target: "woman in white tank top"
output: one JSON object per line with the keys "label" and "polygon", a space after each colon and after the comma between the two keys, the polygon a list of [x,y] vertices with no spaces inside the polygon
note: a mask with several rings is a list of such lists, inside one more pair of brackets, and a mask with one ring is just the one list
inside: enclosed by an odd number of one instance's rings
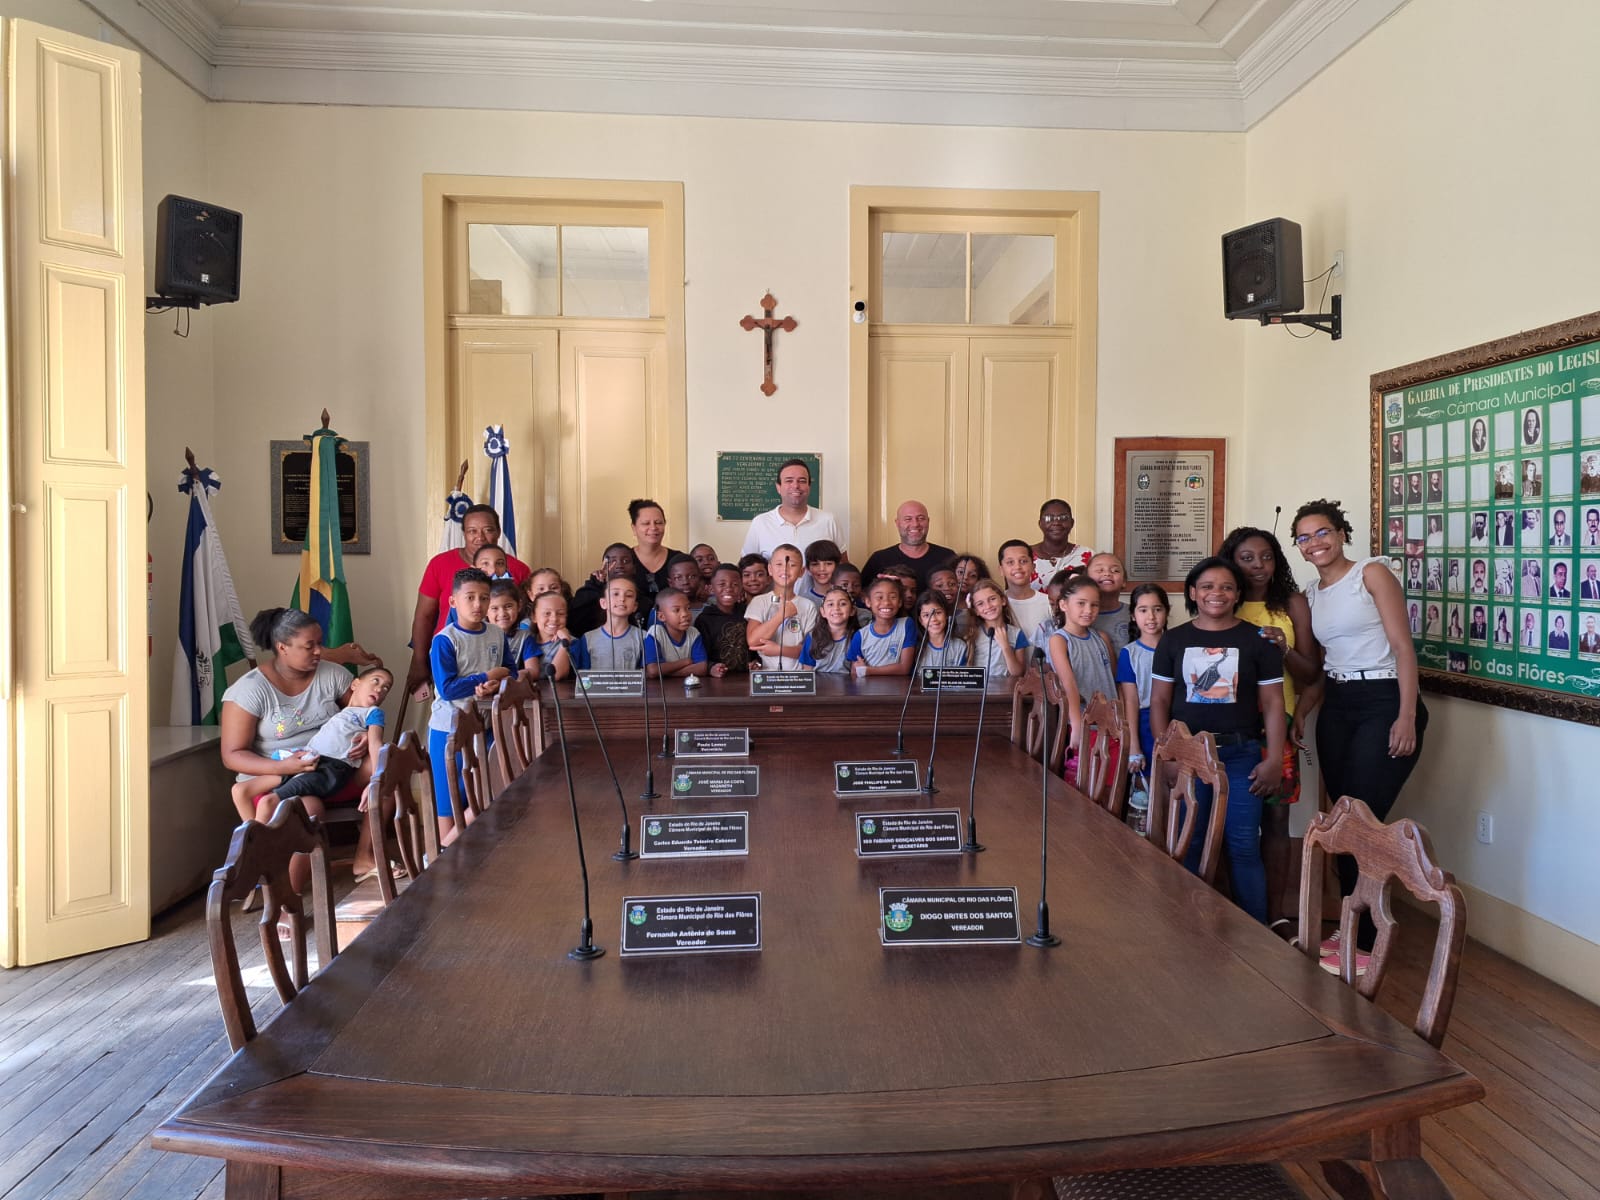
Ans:
{"label": "woman in white tank top", "polygon": [[[1305,560],[1316,568],[1319,579],[1306,590],[1314,638],[1321,647],[1326,681],[1316,733],[1317,753],[1331,799],[1350,795],[1363,800],[1380,820],[1386,819],[1419,756],[1429,715],[1419,696],[1417,659],[1407,618],[1405,596],[1386,560],[1377,557],[1353,561],[1344,553],[1354,530],[1337,502],[1318,500],[1300,506],[1291,533]],[[1376,933],[1369,917],[1363,916],[1358,934],[1358,969],[1362,969]],[[1343,895],[1353,892],[1358,875],[1352,858],[1341,855],[1337,864]],[[1337,972],[1337,945],[1331,938],[1323,946],[1335,955],[1323,965]],[[1318,931],[1302,931],[1302,936],[1315,936]]]}

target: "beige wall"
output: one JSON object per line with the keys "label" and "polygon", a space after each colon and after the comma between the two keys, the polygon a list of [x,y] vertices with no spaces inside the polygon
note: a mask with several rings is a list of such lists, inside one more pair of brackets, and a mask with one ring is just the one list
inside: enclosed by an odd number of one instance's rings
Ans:
{"label": "beige wall", "polygon": [[[225,529],[245,609],[287,598],[294,563],[266,555],[267,440],[304,433],[325,403],[342,434],[373,441],[374,556],[346,559],[359,638],[391,659],[401,653],[420,567],[437,540],[440,482],[422,479],[421,178],[425,172],[683,180],[686,212],[689,512],[669,514],[669,541],[682,549],[702,539],[734,555],[746,528],[714,521],[714,455],[719,449],[815,449],[824,455],[828,509],[847,515],[848,196],[851,184],[1097,190],[1101,192],[1100,529],[1083,532],[1103,543],[1109,535],[1111,437],[1152,430],[1238,435],[1243,335],[1220,318],[1215,239],[1242,211],[1243,147],[1240,136],[1088,133],[454,111],[221,105],[209,111],[211,198],[246,212],[244,300],[215,315],[219,466],[235,495],[251,498],[249,516]],[[736,325],[769,287],[801,327],[779,338],[776,398],[760,395],[760,340]],[[619,495],[617,534],[626,529]]]}
{"label": "beige wall", "polygon": [[[1593,144],[1593,47],[1600,43],[1600,8],[1590,0],[1550,0],[1509,11],[1494,0],[1415,0],[1247,135],[1247,220],[1286,215],[1305,225],[1307,275],[1319,271],[1339,248],[1347,252],[1345,338],[1335,345],[1322,335],[1299,343],[1280,330],[1251,330],[1245,369],[1245,504],[1253,513],[1323,495],[1344,499],[1364,542],[1368,516],[1368,378],[1371,373],[1595,310],[1600,250],[1594,219],[1600,162],[1581,148]],[[1593,780],[1600,730],[1453,699],[1427,697],[1433,720],[1422,761],[1398,808],[1427,825],[1441,860],[1466,883],[1594,943],[1600,943],[1600,875],[1594,868],[1600,813]],[[1565,969],[1590,972],[1587,991],[1600,994],[1597,947],[1572,944]],[[1475,841],[1475,813],[1495,814],[1495,844]],[[1520,935],[1500,939],[1514,953]],[[1560,978],[1560,963],[1540,966]]]}

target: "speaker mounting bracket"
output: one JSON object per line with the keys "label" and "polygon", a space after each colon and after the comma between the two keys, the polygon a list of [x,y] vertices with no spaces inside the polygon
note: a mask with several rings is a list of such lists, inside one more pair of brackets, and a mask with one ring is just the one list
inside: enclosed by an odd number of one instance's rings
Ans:
{"label": "speaker mounting bracket", "polygon": [[1315,314],[1289,313],[1264,313],[1259,316],[1260,325],[1280,325],[1297,324],[1306,325],[1330,335],[1332,341],[1342,340],[1342,295],[1336,293],[1331,300],[1331,312]]}
{"label": "speaker mounting bracket", "polygon": [[192,296],[153,296],[146,299],[146,310],[147,314],[178,308],[187,308],[197,310],[202,307],[202,299]]}

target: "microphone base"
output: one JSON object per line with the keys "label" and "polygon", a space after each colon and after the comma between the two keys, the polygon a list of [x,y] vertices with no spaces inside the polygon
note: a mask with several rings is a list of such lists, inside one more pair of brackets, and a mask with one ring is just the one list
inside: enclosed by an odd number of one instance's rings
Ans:
{"label": "microphone base", "polygon": [[611,856],[612,860],[621,861],[631,861],[639,858],[639,853],[630,849],[620,849]]}
{"label": "microphone base", "polygon": [[977,853],[986,851],[986,846],[970,839],[962,845],[961,850],[964,853]]}
{"label": "microphone base", "polygon": [[1051,948],[1061,945],[1061,939],[1048,932],[1036,932],[1025,939],[1026,944],[1038,948]]}
{"label": "microphone base", "polygon": [[918,790],[922,794],[930,795],[937,794],[940,790],[932,782],[927,782]]}
{"label": "microphone base", "polygon": [[586,961],[595,959],[605,954],[605,948],[591,944],[577,946],[568,952],[568,957],[575,960]]}
{"label": "microphone base", "polygon": [[660,794],[655,789],[655,784],[653,770],[647,770],[646,779],[644,785],[644,790],[639,794],[638,799],[647,801],[660,798]]}
{"label": "microphone base", "polygon": [[896,757],[905,757],[908,753],[903,744],[897,744],[890,752],[891,756]]}

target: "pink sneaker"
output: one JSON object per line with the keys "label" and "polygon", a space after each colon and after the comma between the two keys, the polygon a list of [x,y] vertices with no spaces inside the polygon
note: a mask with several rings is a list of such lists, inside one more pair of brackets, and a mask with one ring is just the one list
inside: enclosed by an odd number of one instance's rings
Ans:
{"label": "pink sneaker", "polygon": [[1340,930],[1335,930],[1332,934],[1321,942],[1319,948],[1319,956],[1324,959],[1338,954],[1340,943]]}
{"label": "pink sneaker", "polygon": [[[1340,974],[1341,966],[1339,953],[1335,951],[1331,956],[1325,956],[1320,959],[1320,966],[1327,972],[1336,976]],[[1357,978],[1363,976],[1367,973],[1371,960],[1371,953],[1357,952],[1354,957],[1355,961],[1354,973]]]}

